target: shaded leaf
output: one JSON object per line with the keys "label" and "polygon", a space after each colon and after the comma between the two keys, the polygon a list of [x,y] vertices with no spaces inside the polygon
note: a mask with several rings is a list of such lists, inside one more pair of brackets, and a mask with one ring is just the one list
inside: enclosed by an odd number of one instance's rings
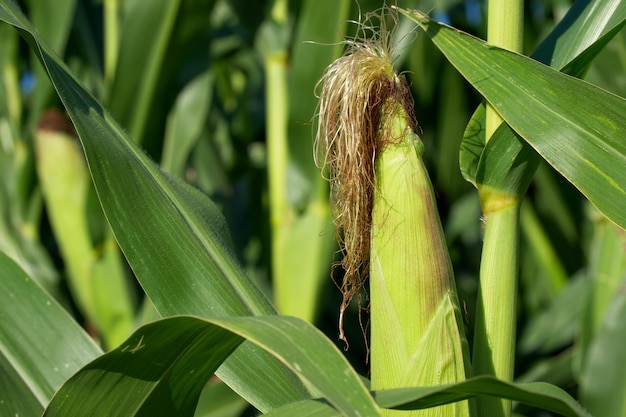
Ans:
{"label": "shaded leaf", "polygon": [[241,416],[245,409],[249,407],[248,403],[239,396],[220,380],[210,380],[204,388],[200,396],[195,412],[194,417],[230,417]]}
{"label": "shaded leaf", "polygon": [[58,387],[81,367],[100,354],[100,350],[90,338],[56,301],[47,294],[10,259],[0,251],[0,292],[2,298],[0,308],[0,415],[5,416],[38,417]]}
{"label": "shaded leaf", "polygon": [[184,61],[190,51],[207,41],[206,34],[215,0],[172,0],[167,2],[151,2],[133,1],[128,3],[121,27],[120,50],[109,102],[111,112],[118,122],[128,130],[133,138],[141,143],[148,138],[145,134],[155,132],[149,124],[162,126],[161,121],[165,116],[167,109],[163,108],[160,99],[164,86],[171,86],[172,82],[165,82]]}
{"label": "shaded leaf", "polygon": [[48,417],[74,415],[107,416],[136,416],[159,415],[192,416],[201,391],[212,372],[246,339],[273,355],[304,379],[345,416],[379,415],[378,409],[365,386],[338,349],[314,327],[300,319],[273,315],[262,317],[243,317],[205,320],[186,316],[172,317],[154,322],[140,328],[119,348],[97,359],[85,367],[67,382],[55,396],[44,415]]}
{"label": "shaded leaf", "polygon": [[189,83],[181,92],[178,97],[174,108],[168,119],[166,134],[161,163],[161,167],[167,172],[175,176],[184,177],[185,165],[193,147],[200,138],[211,105],[214,74],[211,70],[207,70]]}
{"label": "shaded leaf", "polygon": [[526,325],[518,343],[518,348],[522,354],[528,354],[539,351],[545,353],[561,348],[572,341],[578,329],[578,323],[583,312],[584,304],[590,288],[589,282],[585,280],[583,276],[577,276],[572,279],[546,310],[537,315]]}
{"label": "shaded leaf", "polygon": [[626,373],[623,366],[626,361],[626,350],[624,346],[626,342],[626,297],[626,281],[623,281],[610,304],[601,327],[596,337],[591,343],[586,364],[581,376],[580,402],[598,416],[609,417],[622,417],[626,411]]}
{"label": "shaded leaf", "polygon": [[[29,14],[31,20],[38,29],[40,35],[46,39],[48,43],[55,52],[62,55],[66,48],[71,29],[76,7],[76,0],[61,0],[52,2],[37,0],[27,1]],[[33,110],[30,114],[31,118],[30,123],[34,125],[39,114],[46,106],[52,94],[52,87],[46,76],[45,70],[37,65],[33,70],[33,74],[36,81],[33,92]]]}

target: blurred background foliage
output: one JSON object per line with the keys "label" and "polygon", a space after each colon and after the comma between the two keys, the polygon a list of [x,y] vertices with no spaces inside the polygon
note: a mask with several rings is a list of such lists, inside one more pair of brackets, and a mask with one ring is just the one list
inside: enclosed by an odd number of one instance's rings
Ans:
{"label": "blurred background foliage", "polygon": [[[344,36],[354,35],[359,17],[382,6],[381,0],[312,0],[290,1],[210,0],[160,1],[128,0],[29,0],[19,2],[32,22],[72,70],[131,135],[167,173],[183,178],[218,202],[229,223],[236,250],[250,277],[266,290],[281,312],[311,320],[337,342],[337,321],[341,295],[332,280],[341,280],[341,271],[331,265],[339,260],[328,202],[328,187],[313,162],[315,86],[327,65],[341,53]],[[14,29],[0,25],[0,249],[19,262],[26,271],[66,306],[105,348],[116,347],[138,325],[157,316],[134,279],[106,225],[71,125],[39,64]],[[545,164],[539,168],[522,211],[522,252],[516,368],[520,380],[545,380],[560,385],[575,395],[590,371],[584,364],[603,330],[603,319],[626,277],[626,236],[591,207],[576,189]],[[425,144],[425,154],[449,244],[470,338],[481,246],[482,223],[477,194],[459,172],[458,149],[466,124],[481,99],[423,34],[415,31],[412,23],[400,19],[397,34],[397,68],[404,72],[412,87],[416,113]],[[436,18],[484,39],[486,3],[478,0],[398,0],[398,6],[429,11]],[[603,51],[589,71],[586,79],[616,94],[626,97],[626,34],[622,31]],[[570,8],[569,0],[532,0],[526,2],[525,54],[529,54]],[[238,415],[247,407],[214,380],[198,408],[198,415]],[[367,327],[366,310],[360,322],[356,304],[345,321],[350,347],[345,353],[362,375],[368,375],[363,332]],[[217,397],[225,406],[208,414],[202,408]]]}

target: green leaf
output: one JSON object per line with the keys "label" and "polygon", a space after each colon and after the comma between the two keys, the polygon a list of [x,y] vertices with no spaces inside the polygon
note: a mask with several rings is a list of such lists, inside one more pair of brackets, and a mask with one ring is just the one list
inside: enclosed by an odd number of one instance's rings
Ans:
{"label": "green leaf", "polygon": [[207,380],[224,359],[229,355],[246,339],[273,355],[304,379],[344,416],[368,416],[379,415],[379,410],[365,386],[338,349],[317,329],[300,319],[275,315],[262,317],[243,317],[205,320],[184,316],[167,318],[142,327],[119,348],[93,361],[68,381],[54,397],[44,417],[75,415],[106,416],[174,415],[179,417],[192,416],[201,391]]}
{"label": "green leaf", "polygon": [[554,385],[540,382],[517,384],[504,382],[490,376],[480,376],[455,384],[433,387],[404,388],[385,391],[379,391],[375,393],[376,400],[381,407],[403,410],[421,409],[464,400],[478,396],[491,396],[509,399],[569,417],[590,417],[589,413],[582,407],[567,393]]}
{"label": "green leaf", "polygon": [[5,416],[38,417],[54,393],[72,374],[101,353],[99,349],[89,337],[56,301],[47,294],[13,261],[0,251],[0,293],[2,298],[0,304],[0,415]]}
{"label": "green leaf", "polygon": [[[619,5],[623,0],[610,0],[599,3],[593,3],[578,1],[550,34],[531,56],[535,59],[577,77],[582,76],[593,59],[623,25],[626,18],[626,8]],[[462,174],[467,181],[477,186],[476,178],[479,161],[485,146],[484,115],[484,104],[482,104],[472,117],[466,128],[459,155]],[[520,194],[525,192],[524,185],[532,176],[536,162],[536,154],[528,152],[528,144],[520,141],[512,129],[506,127],[507,133],[501,132],[502,141],[507,142],[510,148],[508,153],[515,158],[516,153],[526,153],[529,159],[529,167],[521,184],[516,184],[512,181],[507,181],[502,188],[508,191],[515,190]],[[496,170],[494,176],[506,179],[506,172]],[[492,180],[491,186],[499,188]],[[490,177],[488,172],[484,177]]]}
{"label": "green leaf", "polygon": [[584,303],[584,312],[582,324],[577,341],[578,364],[580,372],[580,385],[579,394],[581,403],[589,408],[594,414],[608,417],[623,416],[626,411],[626,378],[623,365],[626,361],[623,346],[626,336],[626,327],[622,321],[626,310],[625,291],[626,279],[626,237],[623,230],[608,221],[597,213],[592,213],[593,231],[589,252],[589,262],[586,275],[590,290]]}
{"label": "green leaf", "polygon": [[[88,206],[89,193],[93,193],[89,175],[82,151],[75,137],[62,131],[56,131],[49,126],[40,126],[35,135],[38,177],[46,205],[48,217],[61,251],[67,272],[68,283],[74,299],[87,321],[95,327],[96,333],[101,333],[107,346],[116,346],[128,336],[134,327],[133,309],[126,283],[125,271],[122,267],[122,259],[116,244],[110,235],[100,250],[96,248],[89,229],[89,216],[102,218],[102,212],[89,213]],[[47,118],[59,122],[69,123],[63,116],[53,111],[47,111]]]}
{"label": "green leaf", "polygon": [[[503,123],[498,128],[491,137],[481,155],[476,173],[476,182],[479,186],[487,186],[505,193],[521,197],[529,186],[533,175],[538,165],[539,160],[532,148],[523,142],[521,138],[512,131],[509,126]],[[475,114],[477,115],[486,108],[481,105]]]}
{"label": "green leaf", "polygon": [[200,137],[208,115],[212,99],[212,93],[214,81],[214,72],[208,69],[189,83],[181,92],[178,97],[173,110],[168,119],[161,163],[161,167],[167,172],[178,177],[184,177],[185,164],[194,146]]}
{"label": "green leaf", "polygon": [[[244,274],[233,253],[225,221],[218,209],[207,197],[180,180],[165,175],[133,142],[102,107],[70,74],[63,64],[45,44],[40,42],[34,30],[13,3],[0,2],[0,19],[16,27],[37,53],[44,65],[79,134],[95,186],[106,216],[117,240],[139,281],[161,315],[190,314],[206,317],[271,314],[275,311],[262,293]],[[237,351],[218,372],[219,376],[237,392],[262,411],[296,400],[308,399],[309,394],[296,376],[268,355],[247,344]]]}
{"label": "green leaf", "polygon": [[434,22],[419,12],[404,12],[418,23],[470,83],[487,99],[510,126],[534,148],[541,156],[574,185],[601,211],[622,227],[626,226],[626,172],[623,168],[626,164],[626,143],[621,139],[626,127],[626,100],[606,92],[594,86],[556,71],[529,58],[501,49],[489,46],[482,41],[450,27]]}
{"label": "green leaf", "polygon": [[302,401],[291,403],[271,411],[263,416],[276,417],[290,417],[294,416],[303,417],[331,417],[342,416],[339,412],[331,406],[325,402],[320,400],[309,400],[305,401]]}
{"label": "green leaf", "polygon": [[230,417],[241,416],[244,411],[250,407],[247,402],[233,391],[225,384],[217,378],[211,378],[202,391],[195,412],[194,417]]}
{"label": "green leaf", "polygon": [[596,337],[591,343],[586,364],[581,376],[580,399],[581,403],[597,416],[610,417],[617,417],[624,416],[626,412],[626,373],[623,366],[626,362],[626,350],[624,346],[626,342],[626,297],[626,281],[622,281],[621,289],[616,292],[605,316],[601,327]]}
{"label": "green leaf", "polygon": [[293,43],[294,47],[291,59],[292,64],[289,82],[289,149],[291,161],[294,165],[288,179],[290,198],[293,207],[302,208],[308,200],[315,199],[317,188],[323,181],[313,159],[313,130],[311,122],[317,108],[317,99],[315,95],[315,87],[327,66],[340,55],[343,48],[339,43],[343,38],[342,34],[346,29],[346,20],[349,16],[351,2],[346,0],[309,0],[304,3]]}
{"label": "green leaf", "polygon": [[532,55],[533,58],[545,64],[563,71],[571,75],[582,76],[595,57],[624,25],[626,18],[626,9],[624,0],[606,0],[599,2],[579,1],[575,2],[564,17],[540,45]]}
{"label": "green leaf", "polygon": [[[37,0],[27,1],[30,18],[39,31],[40,35],[45,38],[53,50],[61,56],[65,50],[67,42],[71,31],[76,7],[76,0],[61,0],[52,2]],[[45,70],[38,66],[33,69],[35,79],[38,80],[33,91],[33,110],[30,114],[31,118],[30,123],[32,127],[37,123],[37,119],[45,108],[51,96],[52,90],[50,83],[46,80]]]}
{"label": "green leaf", "polygon": [[54,397],[43,416],[130,416],[149,415],[192,416],[203,386],[217,368],[243,340],[238,337],[229,337],[228,333],[219,327],[206,325],[200,320],[189,317],[177,317],[154,322],[139,329],[118,348],[88,364],[67,382],[63,386]]}
{"label": "green leaf", "polygon": [[590,283],[581,276],[576,276],[569,281],[567,285],[546,310],[533,317],[523,330],[518,343],[518,348],[522,354],[529,354],[536,352],[548,353],[563,347],[572,341],[578,329],[578,325],[590,287]]}
{"label": "green leaf", "polygon": [[[482,153],[485,147],[485,119],[486,111],[485,104],[481,103],[475,111],[468,122],[465,129],[459,153],[459,158],[460,170],[463,178],[477,188],[478,184],[476,179],[476,175]],[[511,136],[515,136],[513,131],[511,129]]]}

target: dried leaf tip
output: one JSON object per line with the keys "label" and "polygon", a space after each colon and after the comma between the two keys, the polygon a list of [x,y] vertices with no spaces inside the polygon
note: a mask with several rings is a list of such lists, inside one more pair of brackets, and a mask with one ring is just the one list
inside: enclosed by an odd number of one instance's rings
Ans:
{"label": "dried leaf tip", "polygon": [[384,7],[378,12],[367,14],[362,22],[358,24],[357,37],[346,41],[346,53],[331,64],[326,70],[317,87],[319,98],[317,134],[315,140],[315,161],[331,184],[331,204],[342,256],[341,265],[346,273],[340,286],[343,296],[339,321],[340,339],[345,340],[343,329],[343,319],[345,310],[355,295],[359,297],[368,274],[375,158],[388,145],[400,140],[384,122],[397,112],[403,111],[408,119],[407,125],[416,133],[417,127],[413,113],[413,102],[408,85],[403,77],[396,74],[392,65],[394,31],[387,28],[387,18],[395,25],[397,21],[397,11]]}

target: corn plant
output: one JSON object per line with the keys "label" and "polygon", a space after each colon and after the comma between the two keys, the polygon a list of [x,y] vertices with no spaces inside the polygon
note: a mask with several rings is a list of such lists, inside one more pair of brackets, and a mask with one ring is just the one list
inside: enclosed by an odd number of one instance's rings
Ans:
{"label": "corn plant", "polygon": [[[624,40],[625,1],[576,1],[530,57],[525,57],[521,1],[489,1],[487,42],[414,11],[419,2],[363,13],[346,1],[308,1],[295,5],[282,0],[260,7],[251,2],[246,13],[232,11],[243,3],[210,0],[153,2],[107,0],[101,4],[102,47],[85,24],[99,6],[88,1],[28,2],[28,19],[12,0],[0,1],[2,26],[0,131],[2,180],[0,262],[0,414],[26,416],[250,415],[377,416],[381,415],[508,416],[534,408],[565,416],[623,416],[626,409],[624,298],[626,202],[626,102],[623,91],[611,93],[579,78],[587,75],[603,81],[591,64]],[[484,99],[468,120],[456,124],[459,136],[433,145],[429,122],[420,118],[434,78],[433,44],[451,65],[440,74],[461,85],[455,69]],[[559,206],[563,183],[584,195],[589,238],[577,237],[571,210],[554,209],[556,234],[585,240],[589,260],[584,269],[571,277],[542,218],[541,193],[550,193],[550,205]],[[454,219],[472,223],[483,240],[475,292],[468,290],[454,245]],[[449,220],[442,224],[437,193],[465,188],[444,175],[452,154],[465,181],[475,187],[451,206]],[[319,302],[331,272],[341,292],[330,325],[340,333],[330,338],[312,324],[328,307]],[[237,215],[237,200],[251,195],[268,204],[249,207],[268,215],[267,231],[241,233],[249,219]],[[355,362],[335,345],[366,335],[370,321],[368,379],[357,372]],[[19,92],[20,62],[32,62],[37,85],[28,98]],[[80,61],[68,40],[74,14],[84,57]],[[52,233],[64,264],[62,271],[40,233]],[[266,148],[257,142],[236,142],[264,124]],[[519,354],[543,359],[516,374],[514,364]],[[434,185],[429,177],[431,146],[438,146]],[[243,40],[246,29],[258,34],[254,53]],[[520,333],[515,328],[521,310],[533,310]],[[267,257],[274,293],[268,291],[262,259]],[[257,192],[259,173],[267,174],[267,195]],[[338,236],[340,258],[331,268],[334,236]],[[440,97],[445,116],[457,95]],[[402,65],[425,71],[401,74]],[[254,110],[263,96],[267,113]],[[319,108],[312,96],[318,79]],[[317,115],[315,143],[310,121]]]}

